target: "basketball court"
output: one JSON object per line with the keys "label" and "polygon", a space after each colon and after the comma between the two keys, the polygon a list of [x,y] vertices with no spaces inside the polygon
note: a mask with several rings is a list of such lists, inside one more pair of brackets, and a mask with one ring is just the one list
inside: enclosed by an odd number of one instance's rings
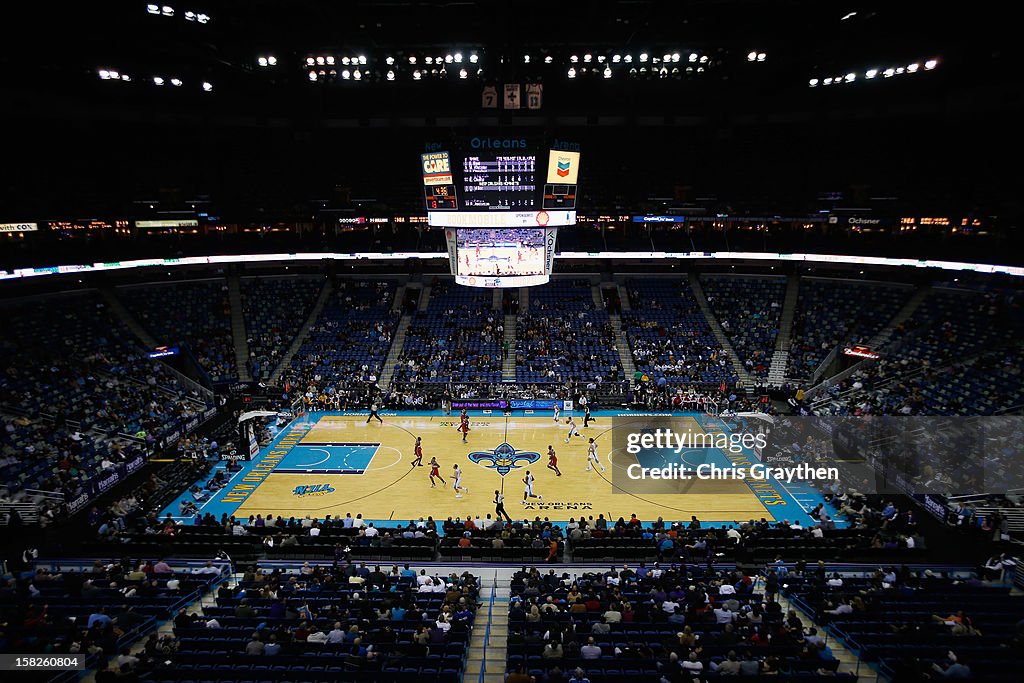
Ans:
{"label": "basketball court", "polygon": [[[457,430],[459,418],[438,413],[382,414],[384,422],[366,422],[366,414],[311,413],[300,417],[284,429],[220,491],[202,504],[200,512],[246,518],[252,515],[319,518],[361,514],[365,520],[386,525],[431,516],[436,520],[494,513],[493,490],[505,493],[507,511],[515,518],[546,517],[555,522],[566,522],[573,517],[602,515],[613,520],[635,514],[642,520],[688,521],[692,514],[709,523],[729,523],[751,519],[810,521],[806,512],[821,499],[813,490],[797,490],[793,484],[729,480],[681,482],[665,493],[632,493],[612,484],[613,472],[638,462],[635,456],[613,449],[611,425],[615,414],[616,429],[630,429],[630,417],[608,411],[594,412],[598,419],[585,429],[578,418],[581,436],[565,442],[568,431],[564,418],[556,423],[550,414],[505,416],[497,414],[472,416],[466,444]],[[706,462],[728,467],[728,456],[715,448],[685,450],[676,460],[691,466]],[[695,433],[728,429],[726,422],[701,414],[680,418]],[[600,459],[607,471],[587,470],[587,445],[590,437],[596,440]],[[450,485],[455,464],[463,470],[462,484],[469,491],[457,499]],[[523,479],[528,469],[535,476],[534,492],[540,496],[523,503]],[[440,474],[447,482],[432,488],[429,478],[431,457],[440,462]],[[556,449],[561,477],[546,466],[548,445]],[[422,437],[423,467],[413,467],[415,438]],[[644,467],[664,466],[672,456],[652,462],[649,455]],[[177,517],[179,500],[164,510]]]}

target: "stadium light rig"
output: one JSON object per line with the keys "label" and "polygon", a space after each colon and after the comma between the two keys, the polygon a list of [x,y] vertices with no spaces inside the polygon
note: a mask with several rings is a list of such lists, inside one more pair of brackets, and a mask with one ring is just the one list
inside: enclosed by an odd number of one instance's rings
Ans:
{"label": "stadium light rig", "polygon": [[[938,66],[939,60],[934,58],[923,61],[916,61],[904,66],[894,66],[886,68],[870,68],[863,72],[863,80],[876,80],[879,75],[884,79],[908,74],[912,74],[933,70]],[[811,78],[808,82],[809,87],[813,88],[821,85],[825,86],[856,82],[861,76],[856,72],[849,72],[844,76],[833,76],[821,78]]]}
{"label": "stadium light rig", "polygon": [[113,69],[100,69],[96,72],[99,76],[99,80],[104,81],[130,81],[131,77]]}
{"label": "stadium light rig", "polygon": [[[175,9],[169,5],[161,5],[150,3],[146,5],[146,12],[151,15],[172,18],[176,15]],[[182,15],[185,20],[190,22],[202,24],[207,24],[211,21],[212,17],[204,12],[199,12],[191,10],[186,10]]]}

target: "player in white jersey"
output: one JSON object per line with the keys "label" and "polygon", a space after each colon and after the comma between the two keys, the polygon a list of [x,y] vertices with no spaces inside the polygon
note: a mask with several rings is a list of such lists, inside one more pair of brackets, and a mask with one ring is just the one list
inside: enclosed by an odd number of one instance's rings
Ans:
{"label": "player in white jersey", "polygon": [[559,420],[560,408],[559,402],[555,401],[553,409],[553,419],[556,423]]}
{"label": "player in white jersey", "polygon": [[588,462],[586,470],[588,472],[592,470],[592,462],[598,465],[602,472],[606,472],[606,468],[600,461],[597,452],[597,446],[594,438],[590,438],[588,448]]}
{"label": "player in white jersey", "polygon": [[534,477],[528,469],[526,475],[522,480],[525,486],[523,500],[523,504],[525,504],[528,498],[537,498],[542,501],[544,496],[540,495],[534,494],[533,487],[534,481]]}
{"label": "player in white jersey", "polygon": [[462,486],[461,483],[462,471],[456,463],[453,467],[453,489],[456,493],[455,498],[462,498],[462,492],[469,493],[468,488]]}
{"label": "player in white jersey", "polygon": [[569,427],[567,438],[565,439],[565,443],[569,443],[569,442],[573,436],[578,436],[582,437],[572,416],[567,419],[566,423]]}

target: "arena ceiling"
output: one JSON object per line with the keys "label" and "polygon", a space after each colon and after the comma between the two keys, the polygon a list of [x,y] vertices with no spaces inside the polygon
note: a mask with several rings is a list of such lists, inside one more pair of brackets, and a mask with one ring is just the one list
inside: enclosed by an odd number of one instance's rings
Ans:
{"label": "arena ceiling", "polygon": [[[6,166],[0,173],[0,201],[28,212],[118,210],[170,190],[179,197],[207,196],[226,210],[272,214],[344,192],[401,205],[417,194],[411,156],[432,135],[498,128],[571,135],[592,151],[583,189],[596,207],[622,207],[666,193],[719,198],[724,207],[752,203],[782,211],[807,209],[822,194],[888,198],[938,210],[1014,211],[1022,171],[1007,157],[1024,101],[1013,45],[998,29],[1006,22],[978,11],[927,3],[604,0],[593,2],[419,2],[407,1],[133,0],[128,2],[27,5],[10,17],[0,60],[0,118],[9,135]],[[483,91],[511,84],[543,86],[543,102],[539,109],[484,108]]]}

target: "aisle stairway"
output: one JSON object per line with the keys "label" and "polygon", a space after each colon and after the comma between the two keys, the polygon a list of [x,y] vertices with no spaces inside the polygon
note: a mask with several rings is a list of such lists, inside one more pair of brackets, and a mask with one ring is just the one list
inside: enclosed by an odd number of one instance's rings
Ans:
{"label": "aisle stairway", "polygon": [[503,322],[504,328],[504,343],[508,343],[509,351],[508,357],[503,359],[502,370],[502,378],[503,382],[514,382],[516,378],[516,353],[517,331],[517,316],[513,315],[506,315]]}
{"label": "aisle stairway", "polygon": [[625,378],[632,379],[636,371],[631,351],[626,333],[622,330],[621,317],[617,314],[613,314],[608,317],[615,336],[615,344],[619,354],[621,361]]}
{"label": "aisle stairway", "polygon": [[515,569],[504,568],[485,573],[480,579],[480,601],[483,605],[478,609],[467,652],[467,662],[463,680],[468,682],[501,683],[505,680],[508,633],[508,603],[510,595],[511,576]]}
{"label": "aisle stairway", "polygon": [[710,309],[697,273],[689,273],[689,283],[699,306],[721,348],[725,350],[729,357],[732,366],[742,384],[746,386],[754,386],[757,382],[739,360],[730,342],[716,317]]}
{"label": "aisle stairway", "polygon": [[236,366],[240,381],[247,382],[252,380],[248,364],[249,354],[248,339],[243,310],[240,287],[240,278],[237,274],[233,274],[228,277],[228,291],[231,314],[231,326],[235,352]]}
{"label": "aisle stairway", "polygon": [[788,367],[792,333],[792,328],[797,308],[799,293],[799,277],[792,275],[788,277],[779,330],[776,340],[775,350],[771,362],[768,375],[769,384],[779,385],[784,384]]}
{"label": "aisle stairway", "polygon": [[294,356],[298,352],[309,333],[310,329],[314,325],[333,291],[333,285],[330,279],[325,279],[324,285],[305,322],[296,335],[291,345],[282,357],[280,364],[271,375],[269,383],[273,384],[279,381],[285,369],[289,367]]}
{"label": "aisle stairway", "polygon": [[392,307],[392,312],[401,312],[402,310],[407,290],[407,284],[401,284],[397,289]]}
{"label": "aisle stairway", "polygon": [[383,390],[387,390],[394,374],[394,367],[398,362],[401,356],[407,332],[411,322],[411,315],[406,314],[402,316],[398,324],[397,330],[387,357],[384,362],[384,365],[377,385]]}
{"label": "aisle stairway", "polygon": [[618,283],[617,287],[622,311],[630,311],[631,308],[628,291],[626,287]]}
{"label": "aisle stairway", "polygon": [[860,666],[858,657],[854,654],[839,640],[829,634],[824,626],[810,620],[809,616],[798,609],[781,593],[776,596],[782,609],[782,613],[787,615],[790,610],[796,611],[803,621],[805,630],[812,627],[816,629],[819,635],[825,637],[827,646],[831,649],[834,656],[840,663],[838,671],[842,673],[849,672],[859,673]]}

